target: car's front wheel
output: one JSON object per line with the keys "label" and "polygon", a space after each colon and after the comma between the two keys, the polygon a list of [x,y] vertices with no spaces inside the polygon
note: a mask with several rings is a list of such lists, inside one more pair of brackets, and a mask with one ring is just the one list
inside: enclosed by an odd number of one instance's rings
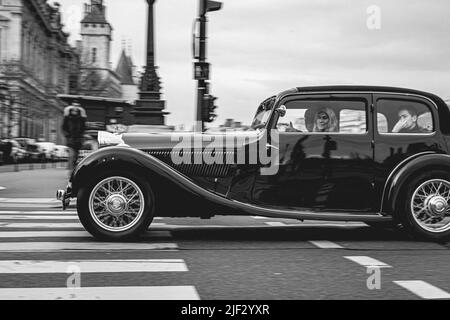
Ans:
{"label": "car's front wheel", "polygon": [[406,188],[405,191],[403,204],[399,213],[402,225],[411,233],[415,236],[424,239],[439,241],[444,241],[450,238],[450,174],[445,171],[435,170],[431,170],[430,172],[419,175],[411,181]]}
{"label": "car's front wheel", "polygon": [[90,183],[79,190],[77,202],[77,209],[80,220],[84,227],[95,237],[104,240],[120,241],[135,238],[146,231],[153,219],[154,209],[154,197],[150,186],[148,182],[142,178],[130,173],[125,173],[111,172],[99,176]]}

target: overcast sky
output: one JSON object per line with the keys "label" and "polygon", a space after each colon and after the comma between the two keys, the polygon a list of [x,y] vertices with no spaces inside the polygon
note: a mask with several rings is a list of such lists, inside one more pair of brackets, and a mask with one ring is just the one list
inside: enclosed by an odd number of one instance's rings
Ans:
{"label": "overcast sky", "polygon": [[[219,117],[214,125],[222,124],[227,117],[249,123],[260,101],[283,90],[298,86],[332,84],[365,84],[398,86],[430,91],[445,99],[450,98],[450,1],[446,0],[275,0],[224,0],[223,10],[209,13],[208,36],[208,59],[211,64],[211,91],[217,98]],[[155,4],[155,19],[156,63],[159,68],[158,73],[163,83],[163,99],[167,101],[166,109],[172,114],[167,117],[167,125],[190,124],[195,118],[196,83],[192,78],[192,25],[198,10],[198,0],[158,0]],[[136,65],[141,66],[145,64],[147,9],[147,0],[106,0],[107,17],[114,29],[112,51],[112,61],[114,68],[121,51],[123,39],[131,40],[133,58]],[[64,22],[73,39],[79,38],[79,24],[85,0],[59,0],[62,6]],[[376,20],[376,12],[368,9],[372,5],[379,6],[381,20]]]}

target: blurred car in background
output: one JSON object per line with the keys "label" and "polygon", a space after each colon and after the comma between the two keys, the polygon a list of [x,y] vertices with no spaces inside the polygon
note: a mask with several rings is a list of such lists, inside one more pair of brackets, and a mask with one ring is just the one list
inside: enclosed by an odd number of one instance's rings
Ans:
{"label": "blurred car in background", "polygon": [[38,142],[36,143],[38,147],[40,152],[44,154],[44,159],[47,161],[54,161],[55,159],[55,154],[54,156],[55,151],[55,147],[56,147],[55,143],[49,142]]}
{"label": "blurred car in background", "polygon": [[10,143],[11,147],[11,152],[10,150],[9,154],[4,154],[4,161],[7,163],[17,163],[25,161],[27,157],[27,152],[16,140],[12,139],[6,139],[1,142],[6,143]]}
{"label": "blurred car in background", "polygon": [[1,141],[0,139],[0,165],[4,163],[7,156],[11,151],[11,145],[6,142],[7,141]]}
{"label": "blurred car in background", "polygon": [[67,160],[69,156],[69,149],[67,146],[61,145],[55,145],[54,150],[54,158],[59,161],[62,160]]}
{"label": "blurred car in background", "polygon": [[26,138],[15,138],[16,141],[25,149],[27,153],[26,160],[28,162],[43,162],[45,159],[45,153],[41,151],[35,140],[36,139]]}

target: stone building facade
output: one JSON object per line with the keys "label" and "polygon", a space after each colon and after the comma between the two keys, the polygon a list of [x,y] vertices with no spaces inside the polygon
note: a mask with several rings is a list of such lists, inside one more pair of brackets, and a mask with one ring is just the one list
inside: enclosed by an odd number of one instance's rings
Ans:
{"label": "stone building facade", "polygon": [[95,96],[115,98],[122,98],[122,89],[120,76],[112,70],[110,61],[111,45],[113,28],[106,18],[106,8],[103,3],[103,0],[91,0],[90,4],[85,4],[85,10],[84,17],[81,22],[81,40],[78,44],[81,57],[80,94],[87,96]]}
{"label": "stone building facade", "polygon": [[8,88],[8,95],[0,101],[0,137],[29,137],[54,142],[60,144],[64,143],[64,138],[61,133],[61,123],[63,116],[64,102],[57,97],[58,94],[75,93],[78,88],[79,56],[75,49],[68,44],[68,34],[62,31],[62,27],[60,9],[58,4],[51,5],[45,0],[1,0],[0,5],[0,82]]}

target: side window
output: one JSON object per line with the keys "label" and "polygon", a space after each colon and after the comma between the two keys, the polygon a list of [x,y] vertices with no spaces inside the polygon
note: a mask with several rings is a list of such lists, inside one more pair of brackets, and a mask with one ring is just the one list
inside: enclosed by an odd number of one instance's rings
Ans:
{"label": "side window", "polygon": [[429,133],[434,131],[434,122],[430,108],[426,104],[416,101],[403,99],[389,98],[382,98],[377,101],[377,124],[378,132],[382,134],[387,133],[393,134],[397,133],[402,134],[422,134]]}
{"label": "side window", "polygon": [[362,100],[330,99],[305,99],[299,100],[291,100],[284,103],[286,107],[286,115],[278,119],[277,128],[279,131],[286,132],[323,133],[359,134],[363,134],[367,132],[367,121],[366,102]]}
{"label": "side window", "polygon": [[378,133],[388,133],[388,124],[387,119],[385,115],[381,113],[377,113]]}
{"label": "side window", "polygon": [[366,133],[366,114],[364,110],[341,109],[340,114],[340,133]]}

